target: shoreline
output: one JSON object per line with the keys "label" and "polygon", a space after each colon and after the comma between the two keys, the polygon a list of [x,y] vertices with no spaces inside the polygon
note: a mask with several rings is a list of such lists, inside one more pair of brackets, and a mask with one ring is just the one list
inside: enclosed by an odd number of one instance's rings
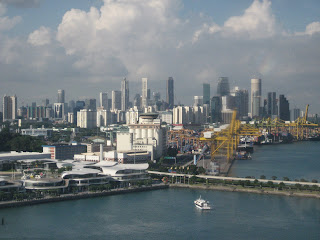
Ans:
{"label": "shoreline", "polygon": [[156,185],[134,188],[129,188],[113,189],[108,191],[96,192],[83,192],[75,194],[66,194],[58,196],[47,196],[43,198],[39,199],[26,200],[20,201],[12,201],[0,202],[0,209],[5,208],[9,208],[25,206],[29,206],[38,204],[42,204],[56,202],[75,200],[91,198],[98,197],[115,195],[132,193],[139,192],[155,190],[165,189],[169,188],[169,185],[163,184],[154,184]]}
{"label": "shoreline", "polygon": [[320,199],[320,193],[311,193],[303,192],[289,191],[277,190],[265,189],[245,188],[234,187],[228,186],[210,185],[196,184],[192,185],[182,184],[169,184],[170,188],[184,188],[195,189],[212,190],[223,191],[234,192],[253,193],[257,194],[274,195],[279,195],[293,197],[308,197]]}

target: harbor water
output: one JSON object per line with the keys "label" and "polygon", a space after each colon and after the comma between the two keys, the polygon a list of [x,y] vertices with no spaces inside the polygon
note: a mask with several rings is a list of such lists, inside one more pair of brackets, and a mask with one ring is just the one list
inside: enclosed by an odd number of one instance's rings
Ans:
{"label": "harbor water", "polygon": [[[16,208],[0,209],[0,219],[4,220],[4,225],[0,225],[0,239],[161,239],[295,239],[320,239],[320,200],[313,198],[293,197],[273,195],[264,195],[249,193],[226,192],[196,189],[179,189],[172,188],[168,189],[118,195],[21,207]],[[285,176],[291,179],[299,178],[312,179],[319,179],[320,159],[320,143],[303,142],[283,145],[262,146],[256,147],[252,160],[236,161],[232,168],[234,176],[257,176],[264,175],[268,178],[275,175],[280,179]],[[202,211],[196,208],[192,202],[200,196],[204,199],[210,201],[214,208],[209,211]]]}
{"label": "harbor water", "polygon": [[[320,239],[319,221],[320,217],[320,199],[278,196],[204,190],[176,189],[165,189],[152,191],[79,200],[54,203],[0,210],[0,216],[4,218],[6,224],[0,227],[0,239],[283,239]],[[213,205],[213,210],[203,211],[195,207],[193,201],[201,196]]]}
{"label": "harbor water", "polygon": [[272,179],[272,176],[276,176],[278,180],[283,180],[283,177],[287,177],[291,180],[300,179],[304,179],[310,181],[314,179],[320,182],[320,142],[312,142],[306,141],[304,142],[297,142],[289,144],[262,145],[254,146],[254,152],[251,160],[236,160],[231,169],[229,176],[242,177],[252,176],[259,179],[262,174],[268,179]]}

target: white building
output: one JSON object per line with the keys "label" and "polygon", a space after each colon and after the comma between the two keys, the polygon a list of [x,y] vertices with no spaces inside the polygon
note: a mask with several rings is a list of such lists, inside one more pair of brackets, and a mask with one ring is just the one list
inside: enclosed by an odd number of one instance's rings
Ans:
{"label": "white building", "polygon": [[3,121],[12,120],[16,119],[17,115],[17,99],[16,95],[12,96],[6,96],[6,94],[3,98]]}
{"label": "white building", "polygon": [[140,112],[137,106],[133,106],[135,107],[129,109],[126,113],[126,124],[134,124],[138,123],[139,119],[139,114],[140,116],[141,110]]}
{"label": "white building", "polygon": [[159,158],[165,154],[166,150],[166,142],[167,138],[166,133],[166,128],[161,127],[161,120],[157,119],[158,115],[157,113],[148,113],[144,114],[141,114],[139,120],[138,124],[129,124],[129,132],[123,133],[117,133],[117,152],[134,151],[146,151],[151,152],[151,159]]}
{"label": "white building", "polygon": [[261,79],[251,79],[251,113],[251,117],[259,117],[260,115],[261,97]]}
{"label": "white building", "polygon": [[97,111],[93,110],[89,109],[91,110],[86,109],[82,109],[78,112],[77,113],[77,126],[81,128],[95,128],[97,125]]}
{"label": "white building", "polygon": [[113,90],[112,93],[112,105],[111,110],[120,110],[121,108],[121,91],[117,91]]}
{"label": "white building", "polygon": [[102,108],[98,108],[97,113],[97,127],[99,127],[104,126],[104,127],[109,125],[112,124],[112,119],[111,112],[108,110]]}
{"label": "white building", "polygon": [[32,126],[31,125],[29,129],[21,129],[21,135],[26,135],[40,137],[38,136],[46,137],[51,136],[53,131],[52,129],[46,128],[32,128]]}
{"label": "white building", "polygon": [[126,78],[124,78],[121,83],[121,109],[122,111],[126,111],[128,107],[129,101],[129,84]]}
{"label": "white building", "polygon": [[173,124],[173,112],[171,111],[163,111],[159,112],[159,118],[160,118],[162,122],[166,122],[168,124]]}
{"label": "white building", "polygon": [[106,110],[108,109],[108,94],[103,92],[100,92],[100,97],[99,95],[100,99],[100,107]]}
{"label": "white building", "polygon": [[148,106],[148,78],[142,78],[142,101],[141,105],[142,107],[143,108]]}

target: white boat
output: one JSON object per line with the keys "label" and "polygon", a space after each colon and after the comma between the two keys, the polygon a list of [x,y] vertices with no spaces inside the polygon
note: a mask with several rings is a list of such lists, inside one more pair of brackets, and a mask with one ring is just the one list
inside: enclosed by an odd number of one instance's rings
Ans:
{"label": "white boat", "polygon": [[199,199],[195,200],[194,203],[197,208],[204,210],[210,210],[211,208],[210,204],[208,203],[210,202],[203,199],[202,200],[200,195]]}

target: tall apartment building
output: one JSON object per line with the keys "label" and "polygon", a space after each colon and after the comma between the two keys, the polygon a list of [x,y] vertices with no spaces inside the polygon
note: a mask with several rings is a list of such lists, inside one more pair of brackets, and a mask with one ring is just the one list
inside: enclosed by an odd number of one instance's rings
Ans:
{"label": "tall apartment building", "polygon": [[17,118],[17,99],[16,95],[12,96],[7,96],[6,94],[3,98],[3,121],[8,121],[13,120]]}
{"label": "tall apartment building", "polygon": [[208,83],[203,83],[203,104],[210,104],[210,84]]}
{"label": "tall apartment building", "polygon": [[168,104],[168,108],[171,109],[174,107],[174,81],[172,77],[169,77],[167,81],[167,85],[166,100]]}
{"label": "tall apartment building", "polygon": [[261,101],[261,79],[251,79],[251,116],[252,118],[256,117],[260,117]]}
{"label": "tall apartment building", "polygon": [[276,116],[278,113],[277,109],[277,105],[276,92],[268,92],[267,101],[267,114],[269,117]]}
{"label": "tall apartment building", "polygon": [[81,128],[95,128],[97,125],[97,111],[94,110],[82,109],[78,112],[77,113],[77,126]]}
{"label": "tall apartment building", "polygon": [[122,111],[126,111],[128,109],[129,99],[129,84],[127,79],[125,78],[124,78],[121,83],[121,109]]}
{"label": "tall apartment building", "polygon": [[289,102],[284,95],[279,95],[279,108],[278,115],[280,119],[286,121],[290,121],[290,117]]}

